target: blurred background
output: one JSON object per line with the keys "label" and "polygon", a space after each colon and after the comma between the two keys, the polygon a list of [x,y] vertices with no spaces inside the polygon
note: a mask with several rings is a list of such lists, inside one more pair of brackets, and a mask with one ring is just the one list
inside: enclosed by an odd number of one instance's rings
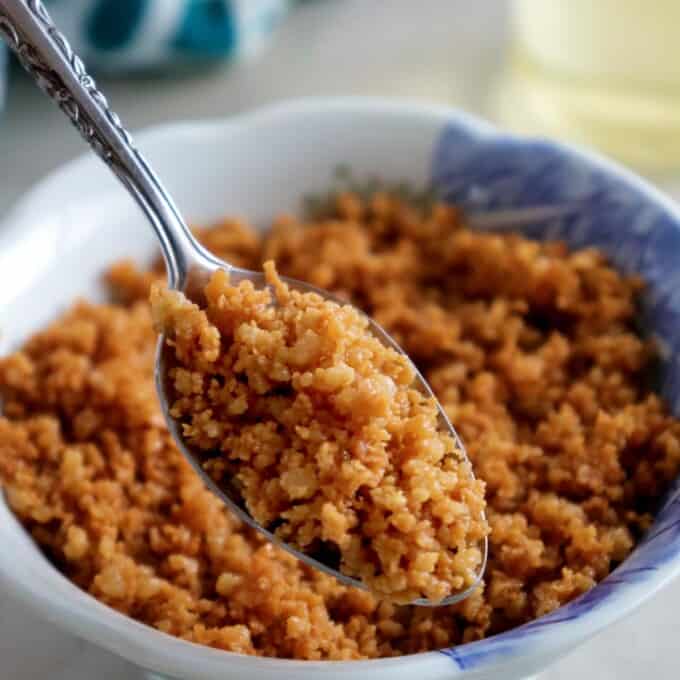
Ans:
{"label": "blurred background", "polygon": [[[679,0],[483,0],[201,0],[47,0],[51,14],[96,75],[113,108],[132,130],[179,119],[228,116],[285,98],[313,95],[365,95],[409,98],[462,108],[515,131],[570,140],[617,158],[680,199],[680,43],[674,35],[680,23]],[[0,219],[13,202],[39,178],[86,148],[59,113],[0,48]],[[680,583],[643,607],[632,620],[621,622],[541,676],[544,680],[639,678],[651,667],[657,679],[676,678],[676,670],[658,660],[674,658],[677,611],[680,600]],[[124,663],[33,618],[9,600],[0,601],[0,677],[16,680],[47,677],[66,680],[137,678],[136,672]]]}
{"label": "blurred background", "polygon": [[[132,129],[181,118],[223,117],[279,99],[309,95],[357,94],[412,98],[460,107],[516,131],[562,138],[599,149],[650,176],[663,187],[680,197],[680,47],[674,33],[680,22],[680,4],[675,0],[572,0],[560,3],[537,0],[488,0],[474,3],[461,0],[387,0],[375,3],[368,0],[46,0],[50,12],[99,79],[115,108]],[[6,55],[0,53],[0,110],[0,171],[0,213],[37,178],[84,149],[82,142],[63,127],[63,120],[16,66],[5,67]]]}

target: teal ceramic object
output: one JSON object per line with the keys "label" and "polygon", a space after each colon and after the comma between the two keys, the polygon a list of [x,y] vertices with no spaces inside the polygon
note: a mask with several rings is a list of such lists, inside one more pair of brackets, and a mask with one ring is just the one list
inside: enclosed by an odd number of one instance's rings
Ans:
{"label": "teal ceramic object", "polygon": [[48,0],[51,14],[57,24],[61,26],[77,52],[82,55],[89,67],[101,71],[122,73],[149,70],[171,70],[179,66],[203,65],[207,62],[234,59],[261,46],[294,4],[293,0]]}
{"label": "teal ceramic object", "polygon": [[7,78],[7,53],[4,46],[0,44],[0,112],[3,110],[6,96]]}

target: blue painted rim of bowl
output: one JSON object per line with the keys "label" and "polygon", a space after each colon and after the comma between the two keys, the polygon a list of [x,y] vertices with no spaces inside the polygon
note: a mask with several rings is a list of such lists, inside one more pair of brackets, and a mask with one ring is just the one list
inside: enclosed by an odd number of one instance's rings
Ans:
{"label": "blue painted rim of bowl", "polygon": [[[571,247],[595,246],[603,250],[614,264],[624,272],[641,274],[648,285],[642,300],[642,321],[652,331],[661,348],[664,378],[659,389],[675,414],[680,416],[680,266],[674,266],[680,250],[680,210],[641,178],[592,153],[554,142],[481,131],[463,122],[447,122],[436,144],[432,160],[432,182],[444,199],[473,211],[560,204],[575,204],[578,209],[573,213],[539,226],[530,226],[519,230],[531,237],[565,240]],[[639,604],[648,592],[659,587],[680,569],[680,479],[674,481],[661,503],[653,525],[629,557],[592,590],[547,615],[519,627],[480,641],[442,650],[461,670],[478,668],[520,652],[520,647],[543,641],[557,623],[584,628],[587,620],[594,632]]]}

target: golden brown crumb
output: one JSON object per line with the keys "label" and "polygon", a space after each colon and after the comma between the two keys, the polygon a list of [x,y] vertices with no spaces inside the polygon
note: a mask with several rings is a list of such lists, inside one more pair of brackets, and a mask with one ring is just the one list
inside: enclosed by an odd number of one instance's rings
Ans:
{"label": "golden brown crumb", "polygon": [[456,210],[442,205],[421,216],[392,197],[342,201],[334,215],[310,225],[282,218],[262,240],[241,224],[229,220],[201,234],[219,256],[255,269],[273,258],[283,274],[308,281],[351,299],[392,333],[424,373],[464,439],[477,475],[486,481],[491,530],[486,586],[457,606],[433,609],[389,604],[309,569],[239,524],[202,485],[167,436],[155,397],[152,372],[155,340],[148,305],[149,281],[163,279],[159,268],[151,275],[129,266],[112,274],[112,283],[125,305],[79,304],[0,363],[0,390],[5,418],[0,419],[0,474],[10,506],[55,564],[78,585],[116,609],[161,630],[200,643],[243,653],[304,659],[350,659],[406,654],[460,644],[518,626],[584,593],[630,553],[657,500],[680,470],[680,425],[644,384],[650,352],[632,329],[638,281],[620,276],[593,249],[570,252],[560,243],[536,243],[515,235],[475,234],[464,228]]}
{"label": "golden brown crumb", "polygon": [[422,597],[436,602],[475,583],[483,560],[480,544],[488,529],[484,517],[483,483],[474,479],[469,464],[451,436],[439,426],[437,404],[417,390],[413,366],[404,355],[384,346],[369,330],[367,317],[350,305],[339,305],[316,294],[288,289],[270,260],[263,265],[269,288],[256,289],[250,280],[233,285],[226,270],[215,271],[205,288],[206,309],[201,309],[179,292],[156,285],[151,290],[151,307],[157,329],[164,334],[177,363],[169,370],[170,414],[182,424],[183,436],[190,446],[203,453],[205,467],[217,481],[235,480],[251,516],[282,539],[310,555],[339,553],[339,569],[386,599],[406,603]]}

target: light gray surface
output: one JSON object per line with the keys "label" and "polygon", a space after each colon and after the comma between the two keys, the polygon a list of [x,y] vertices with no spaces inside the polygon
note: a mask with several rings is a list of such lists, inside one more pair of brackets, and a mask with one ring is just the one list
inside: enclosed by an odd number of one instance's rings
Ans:
{"label": "light gray surface", "polygon": [[[489,94],[501,60],[504,35],[505,2],[498,0],[472,3],[468,0],[384,0],[324,0],[300,10],[283,26],[265,52],[254,59],[194,77],[101,82],[113,106],[128,126],[134,129],[173,119],[225,116],[283,98],[307,95],[356,94],[412,97],[453,104],[487,116]],[[678,679],[675,653],[680,622],[680,580],[649,601],[634,616],[608,629],[542,674],[540,680],[569,680],[576,678],[635,680],[648,676],[657,680]],[[30,615],[6,593],[0,592],[0,679],[5,680],[91,680],[139,679],[138,673],[126,663],[69,636]],[[0,216],[33,182],[85,148],[75,133],[65,127],[66,121],[28,81],[15,72],[7,109],[0,123]]]}

